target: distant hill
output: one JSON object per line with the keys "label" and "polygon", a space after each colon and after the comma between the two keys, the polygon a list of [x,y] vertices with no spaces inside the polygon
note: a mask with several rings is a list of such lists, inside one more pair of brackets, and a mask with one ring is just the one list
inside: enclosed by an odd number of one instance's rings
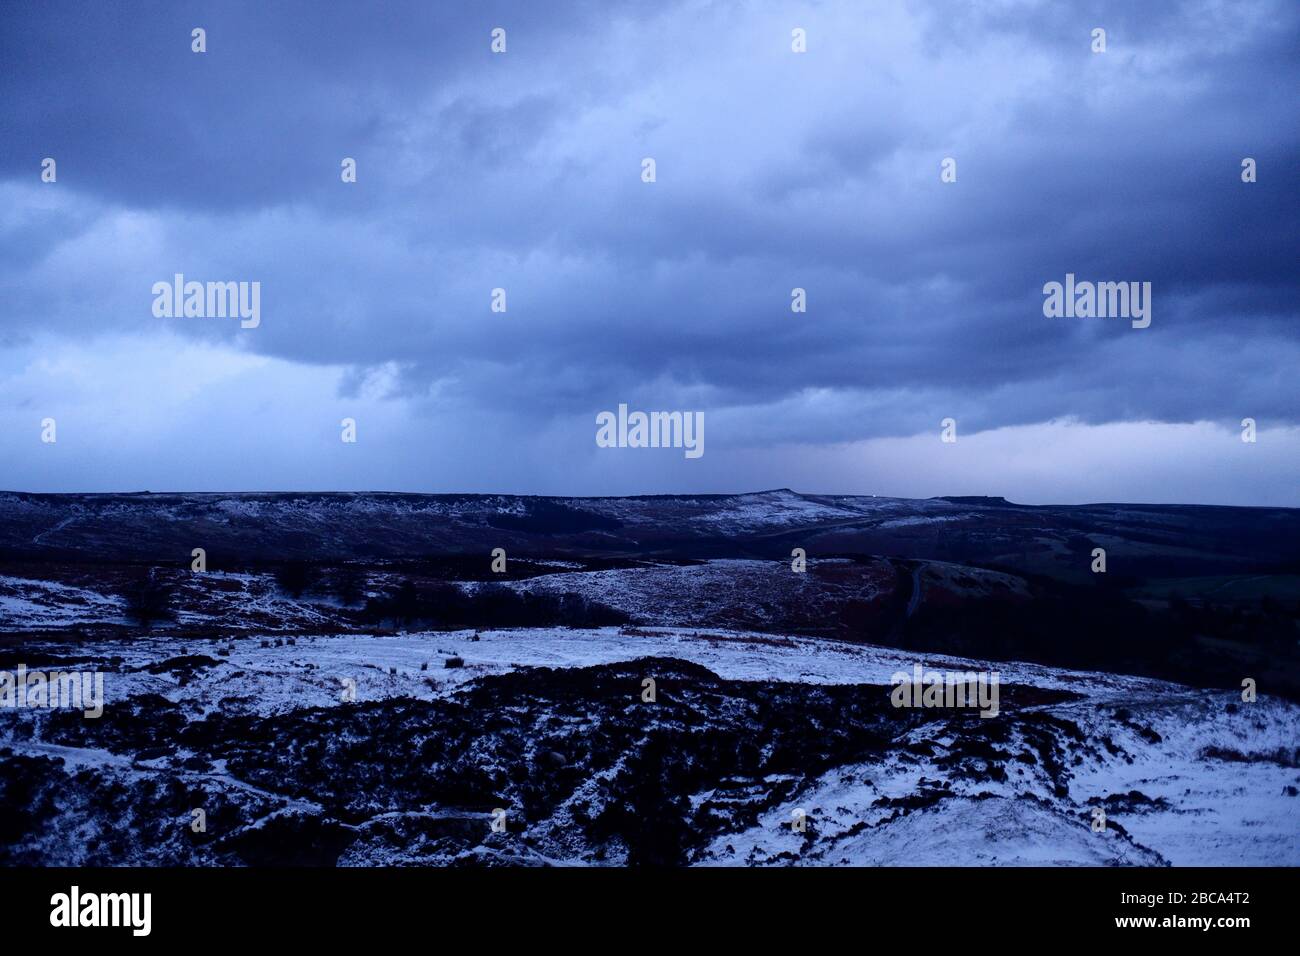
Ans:
{"label": "distant hill", "polygon": [[1120,504],[1026,507],[998,497],[947,497],[918,500],[865,496],[812,495],[783,489],[745,494],[617,497],[555,497],[504,495],[369,493],[207,493],[39,494],[0,491],[0,559],[187,562],[192,548],[204,547],[212,560],[231,562],[298,558],[336,560],[484,553],[501,546],[513,555],[709,558],[784,557],[800,546],[810,555],[877,554],[1003,566],[1060,577],[1087,575],[1093,547],[1107,549],[1111,575],[1168,576],[1293,571],[1300,566],[1300,511],[1294,509]]}

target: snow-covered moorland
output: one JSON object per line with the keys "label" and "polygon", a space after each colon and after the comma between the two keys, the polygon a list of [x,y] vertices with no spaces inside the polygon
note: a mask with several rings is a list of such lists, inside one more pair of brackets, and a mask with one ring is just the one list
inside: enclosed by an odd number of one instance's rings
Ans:
{"label": "snow-covered moorland", "polygon": [[[1235,692],[1199,690],[1144,678],[948,658],[837,641],[741,631],[629,627],[229,638],[205,643],[165,636],[28,646],[22,652],[27,665],[105,670],[106,711],[98,721],[65,712],[0,709],[0,802],[6,807],[3,862],[82,863],[682,863],[706,865],[1300,864],[1299,706],[1267,695],[1245,704]],[[999,671],[1003,702],[997,718],[982,720],[970,712],[897,709],[889,703],[890,676],[918,664],[949,670]],[[491,830],[494,810],[505,810],[505,832]],[[646,678],[655,681],[655,701],[644,700]],[[196,809],[204,812],[205,831],[192,827]],[[1105,829],[1093,828],[1098,807],[1105,812]],[[803,810],[803,833],[790,825]]]}

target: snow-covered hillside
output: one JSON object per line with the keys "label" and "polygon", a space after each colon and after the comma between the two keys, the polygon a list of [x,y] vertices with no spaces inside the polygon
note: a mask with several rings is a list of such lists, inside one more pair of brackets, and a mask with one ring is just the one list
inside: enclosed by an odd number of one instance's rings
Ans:
{"label": "snow-covered hillside", "polygon": [[[1236,695],[1126,676],[947,658],[796,636],[681,628],[601,628],[242,638],[195,643],[164,637],[23,648],[26,666],[105,670],[106,708],[98,721],[63,712],[0,709],[1,796],[10,816],[6,862],[80,862],[604,863],[668,861],[705,865],[1300,864],[1299,706],[1266,695],[1246,704]],[[891,706],[890,676],[919,664],[931,669],[1000,672],[1002,703],[998,716]],[[205,810],[207,832],[192,832],[192,810]],[[656,681],[656,702],[641,699],[646,678]],[[505,810],[505,833],[490,829],[496,809]],[[806,832],[791,829],[794,810],[806,813]],[[1106,829],[1091,827],[1095,808],[1105,809]]]}
{"label": "snow-covered hillside", "polygon": [[[903,499],[802,494],[785,489],[748,494],[600,498],[342,493],[35,495],[0,491],[0,864],[654,864],[693,865],[1300,864],[1299,511],[1142,505],[1022,506],[997,498]],[[998,713],[893,705],[891,677],[914,669],[1000,675]],[[103,675],[103,716],[5,704],[19,668]],[[1258,679],[1258,700],[1241,699],[1245,676]],[[1093,571],[1098,546],[1109,567]]]}

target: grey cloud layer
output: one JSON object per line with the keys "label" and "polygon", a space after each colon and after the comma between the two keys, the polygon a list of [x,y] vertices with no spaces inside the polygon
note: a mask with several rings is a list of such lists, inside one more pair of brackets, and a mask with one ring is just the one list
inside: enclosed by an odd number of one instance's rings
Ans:
{"label": "grey cloud layer", "polygon": [[[6,301],[2,345],[42,331],[70,337],[168,328],[300,363],[355,366],[352,384],[384,366],[400,395],[530,418],[585,414],[623,402],[724,412],[747,443],[840,441],[932,429],[948,414],[977,429],[1071,417],[1087,422],[1237,420],[1295,424],[1300,134],[1294,91],[1300,87],[1300,7],[1261,3],[976,4],[665,5],[405,4],[338,10],[291,4],[7,6],[0,32],[0,295]],[[194,278],[261,280],[264,323],[253,334],[201,320],[155,320],[148,288],[177,271]],[[1083,278],[1151,281],[1156,291],[1153,325],[1042,318],[1040,286],[1071,271]],[[37,162],[57,157],[59,184],[39,184]],[[509,54],[489,54],[488,30],[509,30]],[[206,27],[210,53],[189,52],[189,28]],[[809,53],[789,53],[789,29],[808,29]],[[508,315],[488,312],[489,290],[507,288]],[[358,159],[359,183],[339,183],[341,157]],[[1108,28],[1109,52],[1089,53],[1091,27]],[[939,183],[939,160],[957,157],[958,183]],[[1241,184],[1239,161],[1256,157],[1261,181]],[[793,286],[808,289],[808,314],[789,313]],[[639,182],[641,157],[657,158],[659,182]]]}

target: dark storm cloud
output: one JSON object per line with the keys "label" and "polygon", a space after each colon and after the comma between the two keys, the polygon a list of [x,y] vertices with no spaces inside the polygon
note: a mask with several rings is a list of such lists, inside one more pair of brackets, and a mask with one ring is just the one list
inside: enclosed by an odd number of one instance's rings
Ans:
{"label": "dark storm cloud", "polygon": [[[1233,420],[1298,421],[1294,379],[1281,371],[1300,354],[1296,318],[1300,140],[1296,103],[1300,12],[1292,3],[1050,4],[830,4],[784,9],[740,4],[600,5],[416,3],[333,8],[309,4],[7,5],[0,37],[0,173],[10,211],[0,215],[7,333],[153,332],[148,287],[173,275],[262,281],[264,322],[256,332],[176,319],[167,329],[304,364],[352,366],[345,390],[386,366],[396,395],[541,420],[631,403],[735,410],[751,440],[839,441],[933,429],[948,414],[977,429],[1071,417],[1087,422]],[[1043,318],[1041,286],[1072,271],[1082,279],[1151,281],[1155,291],[1153,324]],[[58,187],[38,184],[38,161],[59,159]],[[488,31],[506,26],[510,53],[490,55]],[[789,28],[809,29],[809,53],[789,53]],[[507,288],[508,315],[487,311],[491,288]],[[339,183],[341,157],[358,159],[359,183]],[[190,53],[190,27],[207,28],[209,53]],[[1240,183],[1242,156],[1259,160],[1260,182]],[[958,183],[938,182],[942,157],[958,158]],[[790,289],[807,288],[809,313],[790,314]],[[639,182],[641,157],[657,158],[658,183]],[[1093,26],[1109,30],[1106,54],[1088,51]]]}
{"label": "dark storm cloud", "polygon": [[[28,175],[33,147],[67,158],[66,180],[99,196],[146,208],[163,205],[220,210],[273,205],[323,195],[324,185],[337,180],[337,154],[351,154],[393,132],[424,95],[444,81],[482,68],[489,52],[482,38],[503,16],[535,45],[569,29],[580,8],[476,3],[459,10],[449,4],[419,2],[324,6],[313,3],[230,2],[7,3],[0,35],[0,85],[3,173],[16,178]],[[207,31],[208,52],[200,56],[190,50],[190,31],[199,25]]]}

